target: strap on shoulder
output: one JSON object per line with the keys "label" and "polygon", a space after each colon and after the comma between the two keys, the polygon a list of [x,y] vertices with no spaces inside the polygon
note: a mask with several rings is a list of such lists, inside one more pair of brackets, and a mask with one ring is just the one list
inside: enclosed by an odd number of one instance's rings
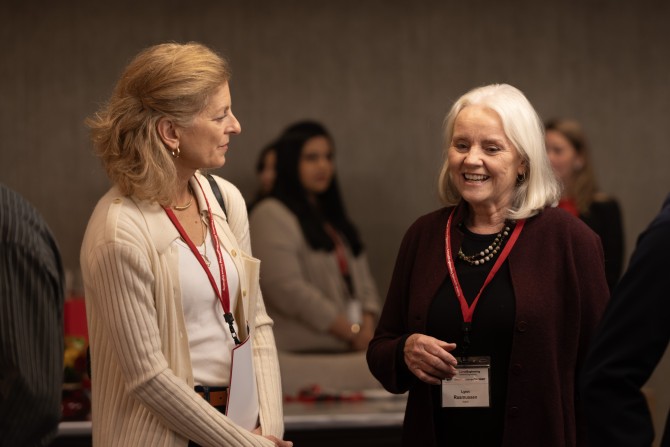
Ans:
{"label": "strap on shoulder", "polygon": [[213,176],[207,172],[206,177],[210,184],[212,190],[219,204],[223,211],[224,215],[228,216],[224,200],[221,193],[219,186]]}

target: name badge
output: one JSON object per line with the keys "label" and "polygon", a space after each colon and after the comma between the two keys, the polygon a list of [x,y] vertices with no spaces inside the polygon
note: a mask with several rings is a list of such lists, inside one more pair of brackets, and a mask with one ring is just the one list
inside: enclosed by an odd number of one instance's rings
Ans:
{"label": "name badge", "polygon": [[489,356],[472,356],[468,357],[460,358],[457,367],[457,373],[452,379],[446,379],[442,381],[442,407],[449,408],[490,407],[490,373],[491,361]]}

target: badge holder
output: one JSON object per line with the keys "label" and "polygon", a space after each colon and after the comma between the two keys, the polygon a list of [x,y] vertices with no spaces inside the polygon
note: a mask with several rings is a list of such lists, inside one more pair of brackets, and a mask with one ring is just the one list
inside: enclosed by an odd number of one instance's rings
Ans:
{"label": "badge holder", "polygon": [[485,408],[490,407],[490,380],[491,358],[487,356],[470,356],[459,358],[459,363],[456,367],[457,373],[453,378],[442,380],[442,408]]}

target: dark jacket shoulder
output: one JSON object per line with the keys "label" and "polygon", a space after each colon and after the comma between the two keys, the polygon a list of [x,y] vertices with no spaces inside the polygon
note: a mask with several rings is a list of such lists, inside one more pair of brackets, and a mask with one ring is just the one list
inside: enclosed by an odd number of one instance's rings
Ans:
{"label": "dark jacket shoulder", "polygon": [[415,233],[420,233],[428,229],[433,229],[445,225],[451,212],[454,207],[444,207],[431,212],[430,212],[419,217],[414,222],[409,228],[407,232],[408,234]]}
{"label": "dark jacket shoulder", "polygon": [[583,240],[594,240],[598,238],[595,232],[584,222],[561,208],[548,207],[537,215],[528,219],[526,226],[527,229],[532,229],[536,231],[551,231],[554,235],[558,235],[572,239]]}

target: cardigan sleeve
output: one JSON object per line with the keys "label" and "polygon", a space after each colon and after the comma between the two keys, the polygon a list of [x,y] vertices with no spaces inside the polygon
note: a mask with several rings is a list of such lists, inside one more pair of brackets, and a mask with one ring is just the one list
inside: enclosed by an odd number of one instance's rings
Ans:
{"label": "cardigan sleeve", "polygon": [[400,246],[388,292],[374,336],[368,347],[367,354],[368,365],[372,373],[387,391],[398,394],[408,391],[412,383],[416,380],[405,364],[402,352],[406,340],[411,331],[407,323],[410,292],[409,288],[416,251],[415,237],[416,231],[416,223],[405,235]]}
{"label": "cardigan sleeve", "polygon": [[[548,368],[544,376],[546,383],[532,380],[523,387],[534,392],[545,389],[547,399],[555,399],[559,392],[571,394],[564,400],[573,404],[564,406],[564,411],[573,411],[574,423],[567,418],[563,428],[568,437],[574,436],[576,444],[582,446],[588,445],[585,419],[578,388],[579,376],[590,342],[609,298],[609,290],[605,274],[605,262],[600,238],[583,222],[562,210],[550,208],[545,210],[536,218],[539,225],[535,227],[534,222],[528,221],[528,234],[520,236],[526,240],[519,245],[520,251],[515,254],[513,279],[517,296],[517,319],[528,323],[523,331],[517,328],[513,350],[513,362],[521,363],[526,368]],[[518,393],[512,399],[520,399],[521,376],[512,375],[509,382],[516,384],[509,390],[509,394]],[[525,411],[531,411],[528,402],[529,393],[524,393],[524,400],[517,400]],[[561,370],[554,374],[549,368],[557,358],[561,363]],[[536,261],[550,258],[553,263],[551,268]],[[533,292],[528,296],[526,286],[532,287]],[[559,425],[554,425],[552,429],[559,433]],[[523,356],[536,359],[524,361]],[[522,263],[526,268],[517,269]]]}

